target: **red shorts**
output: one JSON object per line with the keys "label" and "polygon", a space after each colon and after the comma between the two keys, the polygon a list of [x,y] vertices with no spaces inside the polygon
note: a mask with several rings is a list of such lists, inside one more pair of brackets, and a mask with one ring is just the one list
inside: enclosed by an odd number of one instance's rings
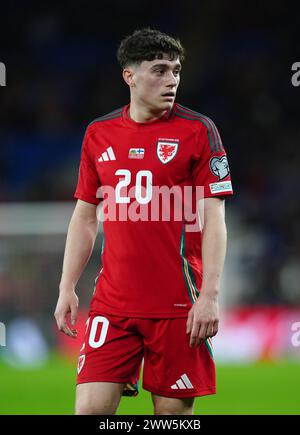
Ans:
{"label": "red shorts", "polygon": [[143,359],[143,389],[162,396],[178,398],[202,396],[216,393],[215,376],[215,366],[212,355],[211,339],[206,340],[201,346],[193,348],[189,348],[189,337],[186,333],[186,318],[160,319],[126,318],[110,315],[90,312],[84,342],[80,352],[77,371],[78,373],[77,384],[91,382],[109,382],[126,383],[123,395],[135,395],[138,391],[138,382]]}

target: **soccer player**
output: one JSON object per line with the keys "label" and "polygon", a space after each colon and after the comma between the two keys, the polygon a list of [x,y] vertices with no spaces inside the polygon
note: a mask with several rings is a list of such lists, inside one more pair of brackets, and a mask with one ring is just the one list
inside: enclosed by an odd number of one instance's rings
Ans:
{"label": "soccer player", "polygon": [[[136,31],[121,42],[117,53],[124,80],[130,89],[130,103],[91,122],[86,131],[82,148],[78,183],[75,195],[77,202],[68,230],[60,289],[55,315],[59,330],[76,339],[77,332],[74,328],[79,303],[75,287],[90,257],[98,229],[98,205],[103,204],[103,236],[101,267],[95,281],[85,338],[80,351],[77,370],[76,414],[115,414],[122,395],[136,395],[140,372],[143,364],[143,388],[151,392],[155,414],[193,414],[194,397],[216,393],[215,370],[211,338],[218,332],[219,313],[218,295],[226,248],[226,229],[224,213],[224,197],[232,194],[229,169],[225,151],[216,126],[210,118],[175,102],[184,54],[180,41],[156,30],[147,28]],[[204,205],[197,227],[191,225],[195,203],[197,215],[200,204]],[[71,312],[71,325],[66,319]]]}

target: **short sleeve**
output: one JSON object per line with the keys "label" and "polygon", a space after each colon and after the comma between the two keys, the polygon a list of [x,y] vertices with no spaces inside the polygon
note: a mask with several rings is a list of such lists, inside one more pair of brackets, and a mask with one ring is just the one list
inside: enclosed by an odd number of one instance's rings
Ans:
{"label": "short sleeve", "polygon": [[194,163],[192,171],[192,177],[194,186],[202,186],[204,189],[204,197],[227,196],[233,194],[229,165],[226,152],[222,143],[220,135],[213,121],[206,117],[201,123],[201,126],[199,132],[196,157]]}
{"label": "short sleeve", "polygon": [[87,129],[84,137],[82,146],[78,179],[76,190],[74,196],[74,198],[80,199],[87,202],[97,205],[101,202],[101,198],[97,198],[97,191],[101,185],[100,181],[91,152],[90,143],[90,139],[89,130]]}

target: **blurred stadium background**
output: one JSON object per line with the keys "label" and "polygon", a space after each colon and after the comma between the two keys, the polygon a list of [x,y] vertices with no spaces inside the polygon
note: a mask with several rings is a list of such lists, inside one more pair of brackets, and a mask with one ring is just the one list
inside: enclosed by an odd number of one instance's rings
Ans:
{"label": "blurred stadium background", "polygon": [[[218,380],[218,395],[197,399],[195,411],[200,414],[300,414],[300,350],[296,327],[300,321],[299,142],[299,89],[291,86],[291,64],[300,60],[296,18],[288,2],[259,2],[246,6],[243,2],[189,1],[172,4],[168,1],[130,1],[72,2],[64,0],[58,3],[12,2],[1,4],[0,33],[0,61],[7,65],[7,86],[0,88],[0,270],[0,414],[73,414],[76,357],[80,344],[57,333],[53,315],[57,298],[67,226],[75,203],[72,198],[76,183],[81,143],[86,126],[93,119],[127,103],[128,91],[122,81],[115,54],[120,39],[138,27],[150,25],[179,37],[187,51],[178,101],[211,117],[219,128],[230,159],[235,196],[227,202],[228,252],[221,295],[221,314],[220,331],[214,340]],[[81,308],[79,327],[81,335],[99,263],[101,240],[100,231],[92,258],[78,285]],[[150,394],[142,391],[139,398],[124,398],[118,412],[124,414],[152,414]]]}

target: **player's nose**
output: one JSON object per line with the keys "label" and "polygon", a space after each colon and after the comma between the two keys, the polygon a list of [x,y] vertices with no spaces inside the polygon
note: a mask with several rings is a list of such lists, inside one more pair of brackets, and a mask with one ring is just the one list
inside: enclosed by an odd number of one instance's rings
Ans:
{"label": "player's nose", "polygon": [[177,86],[178,81],[177,76],[176,78],[172,71],[170,71],[168,75],[167,82],[167,86],[172,88]]}

